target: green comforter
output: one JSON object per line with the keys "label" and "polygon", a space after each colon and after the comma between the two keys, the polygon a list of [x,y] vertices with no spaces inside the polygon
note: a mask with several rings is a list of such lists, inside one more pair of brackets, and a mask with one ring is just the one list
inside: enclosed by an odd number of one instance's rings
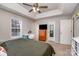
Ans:
{"label": "green comforter", "polygon": [[13,40],[7,41],[1,44],[1,46],[2,46],[6,49],[8,56],[50,56],[55,54],[55,52],[53,48],[54,47],[52,47],[48,44],[47,43],[39,42],[32,40],[31,40],[17,39],[15,40]]}

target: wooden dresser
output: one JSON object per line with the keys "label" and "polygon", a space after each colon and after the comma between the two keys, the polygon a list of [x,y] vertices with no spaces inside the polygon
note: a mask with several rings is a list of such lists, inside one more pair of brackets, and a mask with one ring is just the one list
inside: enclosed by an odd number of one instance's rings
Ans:
{"label": "wooden dresser", "polygon": [[47,30],[39,30],[39,40],[42,41],[46,41],[47,33],[46,34]]}

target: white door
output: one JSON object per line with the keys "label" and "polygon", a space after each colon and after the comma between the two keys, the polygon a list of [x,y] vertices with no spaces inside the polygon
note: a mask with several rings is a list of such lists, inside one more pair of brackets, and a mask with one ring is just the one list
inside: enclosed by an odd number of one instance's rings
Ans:
{"label": "white door", "polygon": [[71,44],[72,34],[72,20],[61,20],[60,23],[60,43],[63,44]]}

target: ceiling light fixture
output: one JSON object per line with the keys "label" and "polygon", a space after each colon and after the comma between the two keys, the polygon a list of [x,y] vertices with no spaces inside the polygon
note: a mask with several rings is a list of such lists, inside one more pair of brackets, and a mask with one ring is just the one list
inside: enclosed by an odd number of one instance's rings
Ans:
{"label": "ceiling light fixture", "polygon": [[41,9],[37,8],[37,12],[38,11]]}
{"label": "ceiling light fixture", "polygon": [[39,6],[38,3],[35,3],[32,5],[25,3],[22,4],[24,5],[26,5],[33,8],[28,11],[30,12],[34,11],[35,12],[41,13],[40,8],[48,8],[48,6]]}
{"label": "ceiling light fixture", "polygon": [[33,11],[36,12],[40,10],[39,8],[33,7]]}
{"label": "ceiling light fixture", "polygon": [[34,7],[33,6],[33,11],[36,12],[36,8]]}

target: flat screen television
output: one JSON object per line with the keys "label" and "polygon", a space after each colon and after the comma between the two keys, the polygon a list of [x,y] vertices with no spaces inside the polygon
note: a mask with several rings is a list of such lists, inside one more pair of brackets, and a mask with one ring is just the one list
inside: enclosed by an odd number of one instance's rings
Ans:
{"label": "flat screen television", "polygon": [[39,25],[39,29],[43,29],[41,30],[46,29],[47,29],[47,24],[42,24],[44,25]]}

